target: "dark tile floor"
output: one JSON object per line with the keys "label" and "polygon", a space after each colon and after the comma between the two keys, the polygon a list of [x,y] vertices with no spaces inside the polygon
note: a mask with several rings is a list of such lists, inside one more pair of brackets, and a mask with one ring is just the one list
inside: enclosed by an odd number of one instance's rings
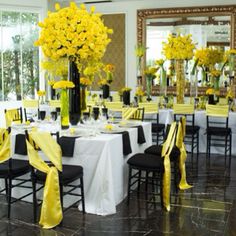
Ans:
{"label": "dark tile floor", "polygon": [[122,236],[129,235],[139,235],[158,236],[165,235],[196,236],[203,235],[209,236],[236,235],[236,157],[232,157],[231,166],[225,165],[223,156],[215,156],[211,158],[211,162],[206,162],[205,155],[200,155],[198,164],[193,167],[187,163],[188,182],[193,184],[194,188],[176,194],[172,193],[171,204],[171,211],[167,212],[161,209],[159,205],[154,206],[146,203],[145,200],[137,201],[133,194],[130,206],[128,207],[125,199],[117,208],[117,213],[106,217],[88,214],[83,215],[76,209],[69,210],[64,216],[63,226],[57,227],[52,230],[43,230],[38,225],[32,224],[32,204],[21,202],[13,205],[11,221],[6,218],[6,210],[5,197],[0,195],[0,236],[8,235],[21,236],[61,236],[65,235],[76,236],[80,235],[85,236],[96,235],[94,236],[118,235]]}

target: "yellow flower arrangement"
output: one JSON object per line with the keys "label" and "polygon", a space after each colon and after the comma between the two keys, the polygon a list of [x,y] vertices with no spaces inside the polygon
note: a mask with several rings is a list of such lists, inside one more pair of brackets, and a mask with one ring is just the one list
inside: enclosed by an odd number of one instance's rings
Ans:
{"label": "yellow flower arrangement", "polygon": [[60,80],[62,81],[58,81],[53,85],[53,89],[63,89],[74,88],[74,86],[75,86],[73,82],[66,80]]}
{"label": "yellow flower arrangement", "polygon": [[215,92],[216,91],[212,88],[208,88],[206,91],[206,95],[213,95]]}
{"label": "yellow flower arrangement", "polygon": [[98,85],[102,87],[104,85],[109,85],[109,84],[106,78],[103,78],[98,81]]}
{"label": "yellow flower arrangement", "polygon": [[166,60],[160,59],[158,60],[156,60],[155,63],[156,65],[162,67],[165,61]]}
{"label": "yellow flower arrangement", "polygon": [[38,96],[41,97],[45,96],[46,94],[47,93],[43,90],[38,90],[37,93]]}
{"label": "yellow flower arrangement", "polygon": [[144,45],[140,44],[138,44],[135,48],[135,55],[139,58],[143,57],[146,51],[146,47]]}
{"label": "yellow flower arrangement", "polygon": [[93,83],[92,82],[89,78],[85,77],[81,77],[80,80],[80,84],[83,86],[89,86]]}
{"label": "yellow flower arrangement", "polygon": [[195,61],[197,61],[197,65],[199,66],[203,66],[211,68],[215,66],[214,65],[218,63],[218,64],[224,62],[224,55],[223,51],[217,49],[209,48],[200,48],[202,49],[197,49],[195,52]]}
{"label": "yellow flower arrangement", "polygon": [[226,99],[230,100],[234,100],[232,99],[234,98],[232,89],[230,89],[227,91],[226,98]]}
{"label": "yellow flower arrangement", "polygon": [[150,77],[155,78],[157,70],[159,69],[153,66],[149,66],[147,67],[146,68],[144,72],[147,77]]}
{"label": "yellow flower arrangement", "polygon": [[125,92],[130,92],[132,89],[129,87],[124,87],[121,89],[122,93]]}
{"label": "yellow flower arrangement", "polygon": [[135,94],[135,96],[142,97],[146,94],[145,93],[141,87],[137,87]]}
{"label": "yellow flower arrangement", "polygon": [[219,77],[221,74],[222,73],[221,70],[213,69],[210,71],[210,75],[213,77]]}
{"label": "yellow flower arrangement", "polygon": [[192,59],[193,55],[193,50],[195,49],[195,45],[192,41],[191,35],[189,34],[187,35],[182,36],[180,35],[176,36],[172,35],[169,35],[167,42],[163,42],[163,52],[167,59],[171,60],[172,59],[178,59],[187,60]]}
{"label": "yellow flower arrangement", "polygon": [[112,64],[106,64],[103,69],[106,74],[106,78],[107,82],[106,84],[111,84],[111,83],[113,80],[113,74],[115,70],[115,66]]}
{"label": "yellow flower arrangement", "polygon": [[55,80],[48,80],[48,84],[52,87],[56,82]]}
{"label": "yellow flower arrangement", "polygon": [[79,8],[75,2],[70,2],[70,7],[61,8],[59,4],[55,4],[56,12],[48,12],[48,16],[44,20],[38,24],[42,29],[40,33],[39,39],[35,42],[35,46],[41,46],[45,56],[56,61],[61,58],[73,59],[76,63],[81,72],[88,64],[95,64],[100,61],[104,54],[107,46],[111,41],[107,34],[112,34],[112,29],[107,28],[104,24],[100,14],[94,12],[96,7],[91,7],[90,12],[86,10],[85,4],[81,4]]}

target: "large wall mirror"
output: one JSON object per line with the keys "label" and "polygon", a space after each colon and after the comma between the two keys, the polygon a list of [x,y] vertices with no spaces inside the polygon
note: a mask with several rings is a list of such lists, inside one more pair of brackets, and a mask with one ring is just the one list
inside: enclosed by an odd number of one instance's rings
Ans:
{"label": "large wall mirror", "polygon": [[[171,9],[166,8],[164,9],[146,9],[138,10],[137,15],[137,37],[138,43],[145,45],[147,49],[144,62],[146,64],[151,64],[156,59],[160,59],[162,57],[162,42],[167,40],[168,34],[191,34],[193,41],[197,43],[196,46],[198,48],[212,46],[221,48],[225,50],[236,47],[236,5],[230,5],[228,6],[218,6],[196,7],[175,8]],[[158,89],[154,87],[154,92]],[[236,81],[234,81],[235,85]]]}

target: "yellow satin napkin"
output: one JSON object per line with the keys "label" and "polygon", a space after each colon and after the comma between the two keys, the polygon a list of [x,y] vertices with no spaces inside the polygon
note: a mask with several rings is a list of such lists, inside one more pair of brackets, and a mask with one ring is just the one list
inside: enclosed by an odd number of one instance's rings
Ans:
{"label": "yellow satin napkin", "polygon": [[37,151],[36,151],[31,143],[27,141],[27,148],[29,160],[31,165],[35,168],[47,174],[44,188],[43,199],[39,224],[43,226],[43,228],[48,229],[52,228],[58,225],[62,221],[63,216],[60,198],[60,192],[58,170],[62,172],[62,155],[60,146],[56,142],[49,133],[43,132],[32,132],[28,135],[30,135],[30,140],[33,140],[38,147],[40,148],[53,164],[55,166],[48,166],[39,155]]}
{"label": "yellow satin napkin", "polygon": [[1,136],[0,143],[0,163],[2,163],[8,160],[9,158],[10,160],[11,152],[10,146],[11,148],[10,140],[10,136],[7,130],[2,128],[0,128],[0,138]]}

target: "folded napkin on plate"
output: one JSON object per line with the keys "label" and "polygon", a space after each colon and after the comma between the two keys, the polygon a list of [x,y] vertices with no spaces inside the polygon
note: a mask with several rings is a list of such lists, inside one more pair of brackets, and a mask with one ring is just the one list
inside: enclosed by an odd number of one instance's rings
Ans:
{"label": "folded napkin on plate", "polygon": [[144,133],[143,128],[140,124],[138,127],[137,125],[138,133],[138,144],[142,144],[146,142]]}
{"label": "folded napkin on plate", "polygon": [[25,136],[24,134],[17,134],[15,140],[15,154],[26,155],[27,155],[27,150]]}
{"label": "folded napkin on plate", "polygon": [[75,139],[79,137],[71,137],[63,136],[59,138],[59,145],[61,146],[62,152],[62,156],[67,157],[73,157],[74,153],[74,151]]}

